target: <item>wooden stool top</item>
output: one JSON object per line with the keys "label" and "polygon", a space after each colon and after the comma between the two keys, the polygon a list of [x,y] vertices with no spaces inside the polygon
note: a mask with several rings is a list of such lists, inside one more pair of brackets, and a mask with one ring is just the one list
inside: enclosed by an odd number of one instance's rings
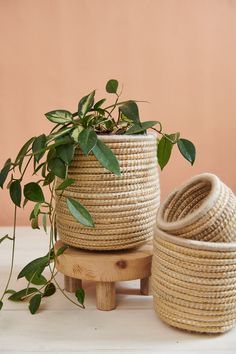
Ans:
{"label": "wooden stool top", "polygon": [[[142,246],[128,250],[116,251],[108,251],[104,252],[98,251],[87,251],[71,247],[70,247],[61,255],[57,259],[56,267],[60,272],[69,277],[85,280],[91,280],[101,282],[112,282],[148,278],[151,274],[151,265],[153,250],[152,243],[148,243]],[[65,244],[58,240],[55,245],[55,251],[56,251]]]}

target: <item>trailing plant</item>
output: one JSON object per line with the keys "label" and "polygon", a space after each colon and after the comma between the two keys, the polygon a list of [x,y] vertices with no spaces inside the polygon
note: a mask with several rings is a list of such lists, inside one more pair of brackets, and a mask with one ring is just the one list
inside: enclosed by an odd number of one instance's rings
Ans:
{"label": "trailing plant", "polygon": [[[53,295],[58,288],[70,301],[83,308],[84,304],[84,291],[81,287],[75,294],[75,300],[68,296],[61,287],[56,278],[56,270],[55,266],[57,258],[65,251],[67,247],[61,247],[55,254],[53,245],[57,239],[57,231],[55,215],[55,188],[62,194],[74,181],[68,174],[68,168],[73,160],[75,149],[80,148],[85,156],[93,154],[104,168],[117,176],[121,175],[119,162],[110,148],[98,137],[102,134],[146,134],[148,128],[155,130],[159,137],[157,147],[157,157],[161,170],[165,167],[170,158],[173,147],[177,145],[180,152],[186,160],[193,164],[195,159],[195,148],[191,141],[180,137],[180,133],[168,134],[163,132],[162,125],[159,121],[141,121],[136,100],[120,101],[121,92],[118,92],[118,80],[109,80],[106,85],[106,92],[113,95],[115,99],[113,104],[107,105],[105,98],[95,101],[95,90],[83,97],[79,102],[77,111],[73,113],[67,110],[58,109],[45,114],[46,118],[54,124],[48,136],[43,133],[38,136],[30,138],[22,147],[14,160],[7,159],[0,173],[0,188],[6,187],[9,191],[10,197],[14,205],[14,219],[12,235],[5,235],[0,239],[0,243],[5,242],[12,242],[12,254],[10,272],[3,293],[0,299],[0,310],[3,306],[3,299],[7,294],[9,300],[16,301],[29,300],[29,309],[32,314],[36,313],[43,298]],[[41,224],[46,233],[49,232],[49,242],[48,253],[32,261],[23,268],[18,275],[18,279],[23,278],[27,281],[26,287],[18,292],[9,288],[14,265],[16,234],[16,224],[17,212],[20,207],[24,208],[27,203],[31,203],[32,207],[29,217],[32,229],[39,229]],[[70,212],[77,221],[87,227],[95,227],[92,216],[86,208],[79,201],[72,198],[66,198],[67,206]],[[34,180],[25,184],[24,179],[26,172],[30,169]],[[45,189],[49,189],[49,200],[45,196]],[[49,269],[49,279],[45,275],[45,269]],[[55,184],[57,178],[63,179],[60,184]]]}

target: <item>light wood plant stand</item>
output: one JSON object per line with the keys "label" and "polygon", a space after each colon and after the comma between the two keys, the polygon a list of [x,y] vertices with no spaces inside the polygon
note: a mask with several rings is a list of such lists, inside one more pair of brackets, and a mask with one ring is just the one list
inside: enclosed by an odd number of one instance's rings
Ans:
{"label": "light wood plant stand", "polygon": [[[56,264],[57,270],[64,274],[65,288],[68,292],[75,292],[78,288],[82,287],[82,280],[88,280],[96,282],[96,299],[97,309],[107,311],[115,309],[116,305],[116,296],[115,283],[118,281],[124,281],[140,279],[140,294],[145,295],[150,295],[150,287],[151,265],[153,249],[151,242],[140,247],[129,250],[103,252],[87,251],[71,247],[58,257]],[[60,240],[55,245],[55,251],[64,245]]]}

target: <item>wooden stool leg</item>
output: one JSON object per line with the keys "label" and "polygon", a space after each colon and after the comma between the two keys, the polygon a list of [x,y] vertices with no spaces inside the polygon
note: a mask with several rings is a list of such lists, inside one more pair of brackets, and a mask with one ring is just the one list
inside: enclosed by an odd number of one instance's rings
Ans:
{"label": "wooden stool leg", "polygon": [[82,281],[79,279],[73,278],[65,275],[64,278],[64,287],[66,291],[71,292],[75,292],[77,289],[82,287]]}
{"label": "wooden stool leg", "polygon": [[152,294],[151,287],[151,277],[147,277],[147,278],[140,279],[140,291],[142,295],[150,295]]}
{"label": "wooden stool leg", "polygon": [[97,282],[96,287],[96,293],[97,309],[105,311],[107,311],[115,309],[116,305],[116,303],[115,282]]}

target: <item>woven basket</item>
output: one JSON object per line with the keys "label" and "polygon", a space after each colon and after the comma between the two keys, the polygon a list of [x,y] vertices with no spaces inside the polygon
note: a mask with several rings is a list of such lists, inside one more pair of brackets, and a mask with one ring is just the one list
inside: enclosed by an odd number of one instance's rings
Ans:
{"label": "woven basket", "polygon": [[157,224],[160,229],[170,234],[184,238],[195,240],[218,242],[232,242],[236,241],[236,199],[234,193],[216,176],[212,174],[206,173],[194,177],[182,186],[171,193],[160,207],[157,217]]}
{"label": "woven basket", "polygon": [[[56,196],[56,207],[57,225],[60,238],[65,243],[75,247],[91,250],[115,250],[131,248],[142,244],[152,239],[157,209],[159,205],[160,195],[156,153],[156,135],[123,135],[99,136],[99,138],[109,146],[116,155],[120,163],[121,171],[121,177],[116,176],[103,168],[93,155],[84,156],[81,150],[77,148],[73,161],[68,170],[68,176],[74,179],[75,183],[66,189],[62,197]],[[69,212],[66,203],[66,197],[71,197],[79,200],[90,212],[95,223],[95,228],[88,228],[78,223]],[[59,178],[57,184],[62,183]]]}
{"label": "woven basket", "polygon": [[178,328],[196,332],[215,333],[225,332],[233,327],[236,321],[236,243],[220,243],[190,240],[177,237],[166,233],[157,228],[154,243],[154,251],[152,267],[152,278],[154,302],[154,307],[161,319],[170,325]]}
{"label": "woven basket", "polygon": [[157,216],[157,226],[154,244],[154,251],[152,269],[154,305],[155,310],[164,321],[173,326],[190,331],[212,333],[224,332],[233,327],[236,320],[236,241],[236,203],[236,199],[232,191],[213,174],[202,174],[193,178],[168,196],[159,209]]}

